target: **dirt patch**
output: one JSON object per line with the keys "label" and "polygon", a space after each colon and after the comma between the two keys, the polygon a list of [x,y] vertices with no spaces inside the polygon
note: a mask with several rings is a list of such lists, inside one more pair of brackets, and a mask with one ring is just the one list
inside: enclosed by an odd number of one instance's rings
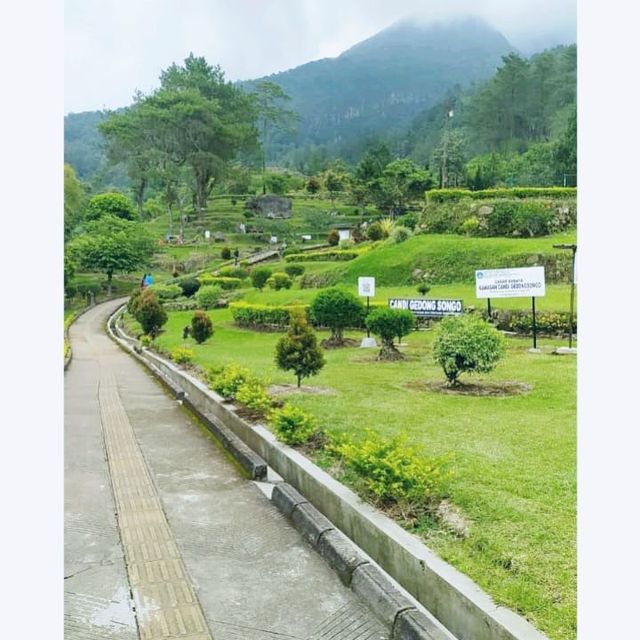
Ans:
{"label": "dirt patch", "polygon": [[273,385],[268,388],[268,393],[272,396],[292,395],[303,394],[310,394],[332,396],[338,394],[334,389],[319,387],[303,385],[299,388],[294,384],[279,384],[277,385]]}
{"label": "dirt patch", "polygon": [[493,383],[488,382],[478,383],[459,383],[457,386],[449,387],[446,382],[427,382],[414,381],[404,384],[407,388],[420,391],[426,390],[454,395],[504,397],[517,396],[527,393],[533,389],[532,385],[516,381],[505,381]]}
{"label": "dirt patch", "polygon": [[331,338],[327,338],[322,340],[320,344],[322,348],[329,349],[333,349],[349,347],[360,347],[360,341],[350,338],[344,338],[343,341],[339,342]]}
{"label": "dirt patch", "polygon": [[467,522],[460,510],[445,499],[439,505],[436,511],[436,515],[441,524],[459,538],[467,538],[469,534],[469,527]]}

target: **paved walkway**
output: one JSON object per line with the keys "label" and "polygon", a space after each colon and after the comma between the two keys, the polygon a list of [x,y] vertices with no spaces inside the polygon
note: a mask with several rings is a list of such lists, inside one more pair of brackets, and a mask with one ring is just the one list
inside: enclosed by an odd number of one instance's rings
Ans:
{"label": "paved walkway", "polygon": [[112,302],[91,309],[70,328],[73,360],[65,376],[65,640],[131,639],[238,640],[388,640],[387,632],[269,501],[256,484],[244,478],[200,423],[181,407],[143,367],[117,347],[104,333],[105,319],[117,305]]}

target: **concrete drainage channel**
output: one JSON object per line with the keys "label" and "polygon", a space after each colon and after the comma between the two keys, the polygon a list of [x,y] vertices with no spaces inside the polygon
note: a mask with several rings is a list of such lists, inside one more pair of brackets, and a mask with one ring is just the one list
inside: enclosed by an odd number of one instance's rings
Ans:
{"label": "concrete drainage channel", "polygon": [[264,481],[270,468],[283,480],[272,485],[271,500],[293,523],[303,536],[335,570],[342,582],[353,590],[391,630],[393,640],[549,640],[546,636],[513,611],[497,605],[475,583],[438,557],[416,538],[362,500],[295,450],[277,441],[271,432],[263,425],[251,425],[238,416],[233,406],[209,389],[199,380],[148,350],[140,348],[137,341],[126,334],[117,323],[124,308],[119,308],[107,323],[109,335],[128,352],[143,363],[198,416],[253,480]]}

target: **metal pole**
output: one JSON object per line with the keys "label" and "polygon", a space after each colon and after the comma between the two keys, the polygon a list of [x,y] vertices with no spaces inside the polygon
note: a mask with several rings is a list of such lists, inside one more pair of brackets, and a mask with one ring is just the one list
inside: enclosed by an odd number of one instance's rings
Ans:
{"label": "metal pole", "polygon": [[532,326],[533,332],[533,348],[536,349],[537,347],[537,333],[536,320],[536,316],[535,297],[532,297],[532,308],[533,322]]}
{"label": "metal pole", "polygon": [[488,317],[488,321],[491,322],[492,318],[491,299],[489,298],[487,298],[487,303]]}
{"label": "metal pole", "polygon": [[573,322],[574,299],[575,283],[575,261],[577,246],[572,249],[572,261],[571,284],[570,302],[569,335],[569,348],[572,348]]}
{"label": "metal pole", "polygon": [[[369,315],[370,305],[370,298],[371,297],[367,296],[367,316]],[[367,326],[367,336],[369,339],[370,335],[370,331],[368,325]]]}

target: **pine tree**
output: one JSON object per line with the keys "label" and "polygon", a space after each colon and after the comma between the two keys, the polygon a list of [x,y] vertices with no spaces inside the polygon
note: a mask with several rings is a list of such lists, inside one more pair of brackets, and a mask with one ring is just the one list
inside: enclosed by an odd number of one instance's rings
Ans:
{"label": "pine tree", "polygon": [[314,331],[310,328],[302,311],[295,310],[291,312],[291,319],[288,331],[278,342],[276,346],[276,362],[278,367],[285,371],[293,371],[297,378],[297,386],[300,387],[302,379],[317,374],[324,365],[325,361],[322,351],[317,343],[317,338]]}

